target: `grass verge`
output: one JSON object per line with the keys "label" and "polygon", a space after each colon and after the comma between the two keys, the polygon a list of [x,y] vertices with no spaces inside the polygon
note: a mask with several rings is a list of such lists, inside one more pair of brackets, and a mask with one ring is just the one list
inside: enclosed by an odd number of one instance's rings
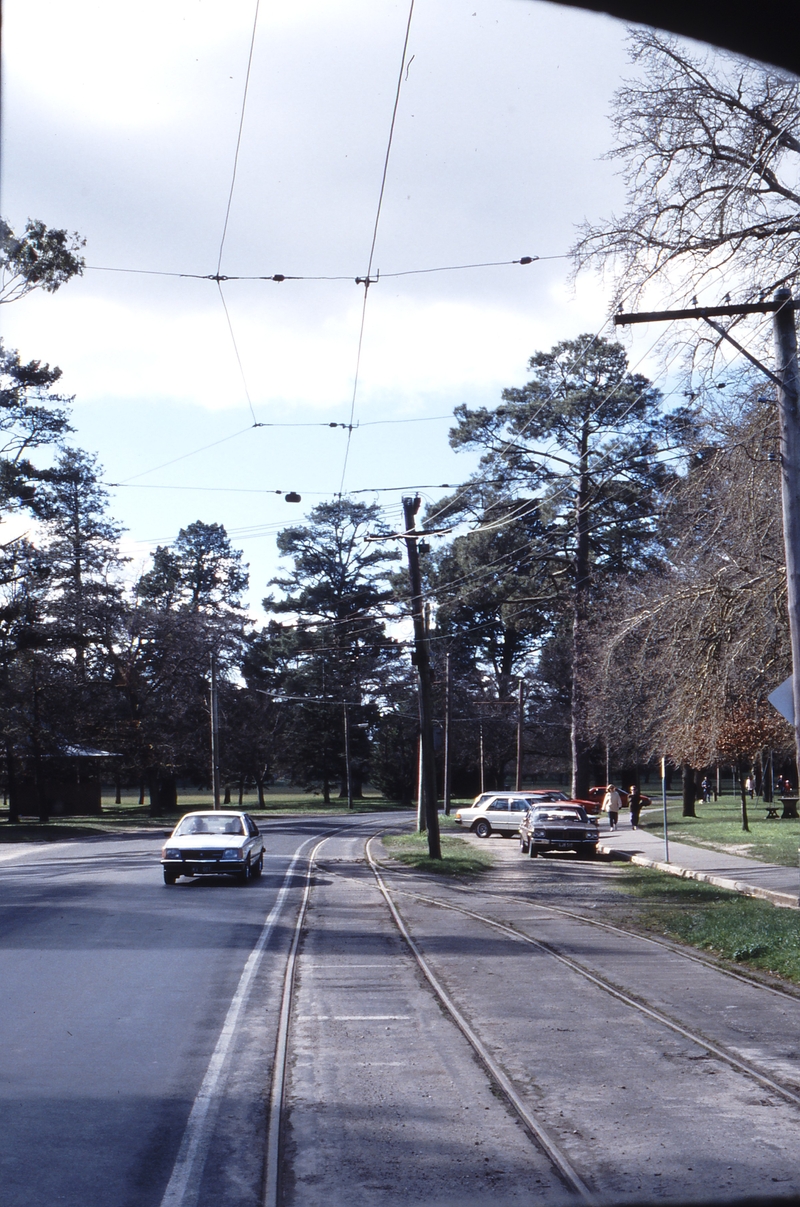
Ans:
{"label": "grass verge", "polygon": [[489,850],[477,849],[457,836],[445,833],[441,834],[442,861],[431,859],[428,853],[427,834],[414,832],[382,837],[382,842],[393,858],[419,871],[451,875],[468,876],[482,873],[495,864],[493,857]]}
{"label": "grass verge", "polygon": [[775,907],[770,903],[717,888],[697,881],[681,879],[652,870],[631,867],[615,879],[615,887],[630,899],[623,909],[625,920],[639,927],[710,952],[732,962],[767,972],[800,984],[800,930],[797,911]]}

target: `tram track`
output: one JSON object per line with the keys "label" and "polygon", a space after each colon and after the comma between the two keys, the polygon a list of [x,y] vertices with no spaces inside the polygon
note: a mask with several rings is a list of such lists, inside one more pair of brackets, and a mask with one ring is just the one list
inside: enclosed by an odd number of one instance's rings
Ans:
{"label": "tram track", "polygon": [[[520,1121],[531,1142],[547,1159],[561,1183],[588,1207],[597,1207],[599,1200],[556,1139],[528,1108],[509,1077],[465,1018],[432,970],[403,922],[369,849],[369,842],[377,835],[373,832],[363,836],[365,857],[393,921],[438,1003],[468,1042],[488,1077],[492,1092],[503,1100]],[[301,901],[295,920],[284,972],[282,997],[269,1101],[264,1184],[263,1207],[279,1207],[283,1200],[281,1172],[284,1161],[283,1144],[287,1074],[291,1050],[291,1038],[298,957],[312,892],[319,851],[330,839],[341,835],[340,831],[320,839],[308,856]],[[333,872],[326,866],[326,873],[341,879],[352,879]]]}
{"label": "tram track", "polygon": [[752,1063],[743,1060],[700,1033],[691,1030],[645,1002],[632,996],[572,958],[561,953],[550,943],[536,939],[516,929],[478,912],[420,894],[406,892],[406,895],[430,905],[462,914],[549,955],[560,963],[633,1010],[703,1048],[738,1072],[748,1076],[770,1091],[795,1106],[800,1107],[800,1094],[779,1083]]}
{"label": "tram track", "polygon": [[[757,1063],[743,1058],[693,1027],[683,1023],[548,942],[479,910],[405,887],[390,886],[371,850],[372,840],[380,835],[371,828],[356,834],[360,826],[349,826],[347,837],[364,843],[364,857],[395,927],[435,1000],[470,1046],[483,1069],[494,1094],[502,1099],[520,1122],[530,1142],[546,1158],[561,1183],[582,1203],[597,1204],[594,1168],[588,1177],[579,1166],[590,1169],[585,1160],[576,1162],[544,1119],[548,1112],[530,1104],[530,1092],[516,1085],[501,1055],[493,1054],[465,1013],[424,948],[424,940],[418,943],[395,898],[408,898],[424,908],[449,911],[487,927],[511,941],[534,949],[648,1022],[695,1046],[739,1077],[743,1077],[795,1109],[800,1107],[800,1093],[777,1079]],[[296,978],[316,875],[322,866],[327,877],[364,885],[364,881],[335,867],[336,860],[319,862],[319,853],[329,839],[342,836],[341,830],[320,838],[307,858],[303,888],[286,961],[268,1118],[263,1207],[277,1207],[284,1201],[281,1174],[285,1156],[283,1146],[288,1071],[292,1055],[292,1032]],[[654,938],[557,906],[538,904],[517,896],[503,896],[502,905],[517,904],[609,932],[625,938],[661,946],[670,953],[759,990],[797,1003],[797,996],[757,982]],[[450,885],[455,892],[467,891]]]}

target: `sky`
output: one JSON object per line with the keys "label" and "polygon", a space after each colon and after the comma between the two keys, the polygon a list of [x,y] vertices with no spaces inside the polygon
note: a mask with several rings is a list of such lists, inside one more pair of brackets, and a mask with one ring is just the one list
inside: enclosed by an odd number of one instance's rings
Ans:
{"label": "sky", "polygon": [[[112,514],[126,527],[125,548],[138,572],[157,543],[169,543],[192,520],[223,523],[251,568],[250,606],[255,610],[278,566],[274,534],[341,490],[382,506],[387,523],[398,524],[403,492],[435,499],[474,470],[476,457],[449,449],[447,432],[455,405],[494,405],[504,386],[522,385],[531,354],[604,325],[608,291],[596,277],[570,284],[567,253],[578,225],[623,207],[623,184],[603,154],[610,146],[609,103],[623,76],[630,75],[623,25],[609,18],[532,0],[415,0],[381,211],[366,309],[357,386],[354,390],[364,290],[354,280],[367,270],[409,9],[408,0],[260,0],[230,213],[224,238],[256,0],[140,0],[136,5],[86,0],[5,0],[1,212],[17,231],[32,217],[85,237],[86,273],[54,294],[36,293],[1,309],[3,339],[23,355],[61,366],[63,391],[74,396],[74,443],[98,454],[110,489]],[[346,278],[214,283],[156,273]],[[652,332],[631,336],[631,361],[639,371],[651,371]],[[502,266],[391,277],[391,273],[498,261]],[[507,264],[524,256],[543,257],[530,265]],[[289,490],[302,494],[300,505],[285,502]]]}

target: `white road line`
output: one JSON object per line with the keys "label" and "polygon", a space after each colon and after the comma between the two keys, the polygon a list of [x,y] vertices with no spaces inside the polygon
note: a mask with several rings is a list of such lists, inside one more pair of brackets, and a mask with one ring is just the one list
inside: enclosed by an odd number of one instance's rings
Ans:
{"label": "white road line", "polygon": [[207,1070],[190,1112],[170,1179],[161,1202],[161,1207],[189,1207],[196,1202],[199,1186],[212,1137],[215,1115],[223,1085],[224,1066],[235,1032],[239,1016],[248,996],[254,977],[287,895],[295,869],[308,840],[297,851],[289,865],[274,905],[266,919],[258,939],[249,955],[230,1005]]}
{"label": "white road line", "polygon": [[413,1016],[405,1015],[385,1015],[357,1015],[341,1016],[319,1015],[300,1015],[296,1016],[299,1020],[306,1021],[410,1021]]}

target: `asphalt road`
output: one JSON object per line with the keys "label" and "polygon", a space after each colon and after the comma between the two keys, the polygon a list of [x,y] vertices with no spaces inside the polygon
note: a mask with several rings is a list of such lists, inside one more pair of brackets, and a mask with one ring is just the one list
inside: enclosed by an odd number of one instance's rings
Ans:
{"label": "asphalt road", "polygon": [[[387,819],[362,817],[269,822],[264,877],[247,885],[200,879],[165,888],[157,859],[163,837],[103,838],[20,851],[0,850],[0,1013],[3,1041],[0,1081],[0,1203],[5,1207],[262,1207],[268,1095],[286,963],[305,881],[305,858],[322,836],[300,943],[288,1051],[279,1201],[289,1207],[395,1207],[407,1204],[554,1204],[578,1201],[477,1058],[468,1040],[433,994],[398,929],[364,856],[364,839]],[[514,843],[492,840],[499,866],[472,884],[433,880],[391,863],[382,873],[417,947],[494,1064],[600,1202],[683,1201],[800,1193],[795,1153],[800,1104],[796,1035],[800,1034],[800,997],[773,992],[641,937],[598,925],[620,869],[569,857],[522,860]],[[724,1051],[763,1070],[761,1083],[719,1055]]]}
{"label": "asphalt road", "polygon": [[[158,857],[163,837],[104,838],[0,854],[0,1016],[3,1042],[0,1081],[0,1198],[4,1207],[127,1207],[160,1207],[169,1183],[189,1117],[206,1074],[250,953],[264,935],[264,922],[274,905],[293,855],[315,835],[333,831],[343,820],[288,820],[269,824],[264,876],[244,887],[227,880],[198,879],[164,887]],[[179,1194],[168,1201],[190,1203],[259,1202],[263,1160],[264,1099],[273,1051],[278,995],[298,891],[290,885],[284,906],[267,939],[262,959],[250,981],[203,1114]]]}

